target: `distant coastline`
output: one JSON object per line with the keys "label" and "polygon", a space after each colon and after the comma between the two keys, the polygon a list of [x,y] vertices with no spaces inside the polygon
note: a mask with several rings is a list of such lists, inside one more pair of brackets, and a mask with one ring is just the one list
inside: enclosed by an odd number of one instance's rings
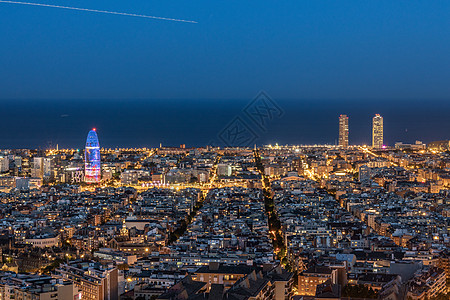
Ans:
{"label": "distant coastline", "polygon": [[285,111],[282,116],[272,120],[263,131],[243,115],[243,110],[251,100],[83,100],[0,100],[2,111],[0,126],[0,148],[36,148],[45,149],[53,145],[68,148],[82,148],[87,130],[97,127],[101,147],[144,147],[173,146],[184,144],[188,147],[204,146],[216,141],[218,133],[236,116],[240,116],[247,125],[256,132],[256,144],[335,144],[338,137],[338,114],[347,114],[349,118],[349,144],[371,144],[371,117],[376,113],[382,114],[385,121],[385,141],[389,146],[399,141],[412,142],[419,140],[426,142],[450,138],[450,105],[449,101],[432,101],[418,100],[414,101],[364,100],[279,100],[274,97],[274,101]]}

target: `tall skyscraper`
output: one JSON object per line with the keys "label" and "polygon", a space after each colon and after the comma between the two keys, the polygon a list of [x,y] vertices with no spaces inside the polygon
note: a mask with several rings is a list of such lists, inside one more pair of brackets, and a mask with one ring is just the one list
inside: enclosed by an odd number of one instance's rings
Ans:
{"label": "tall skyscraper", "polygon": [[348,119],[347,115],[340,115],[339,120],[339,146],[346,147],[348,147]]}
{"label": "tall skyscraper", "polygon": [[376,114],[373,118],[372,138],[372,144],[373,148],[382,148],[383,146],[383,117],[378,114]]}
{"label": "tall skyscraper", "polygon": [[95,128],[89,132],[87,137],[85,151],[85,182],[90,183],[96,183],[100,182],[101,176],[100,152],[98,137]]}

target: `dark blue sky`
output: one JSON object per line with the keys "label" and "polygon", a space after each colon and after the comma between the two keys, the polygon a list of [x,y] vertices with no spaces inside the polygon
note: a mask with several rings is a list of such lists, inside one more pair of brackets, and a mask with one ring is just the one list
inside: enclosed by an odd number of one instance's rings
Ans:
{"label": "dark blue sky", "polygon": [[0,148],[32,147],[43,148],[58,144],[63,147],[83,148],[88,131],[95,126],[102,147],[157,147],[161,143],[166,146],[177,146],[184,143],[188,146],[223,145],[221,135],[237,117],[245,123],[248,129],[255,137],[254,143],[259,145],[272,143],[289,144],[334,144],[338,137],[338,118],[340,113],[346,113],[349,117],[349,140],[351,144],[371,144],[371,120],[375,113],[381,113],[384,119],[385,144],[392,145],[398,141],[413,142],[417,139],[427,143],[434,140],[450,139],[450,101],[396,100],[361,101],[357,100],[285,100],[272,98],[283,112],[275,115],[260,128],[243,110],[252,99],[230,100],[48,100],[32,100],[2,101],[0,124]]}
{"label": "dark blue sky", "polygon": [[179,23],[138,18],[0,3],[0,99],[173,99],[250,99],[260,90],[265,90],[277,99],[450,99],[450,1],[372,1],[308,1],[170,1],[42,0],[36,2],[195,20],[198,24]]}
{"label": "dark blue sky", "polygon": [[175,145],[185,143],[192,146],[216,143],[222,130],[237,116],[243,116],[243,109],[260,90],[266,90],[284,110],[283,116],[274,120],[262,131],[244,118],[256,135],[257,144],[277,142],[295,144],[334,143],[337,137],[337,116],[343,113],[350,115],[350,143],[371,143],[370,128],[372,114],[381,113],[385,118],[386,143],[392,145],[397,141],[413,142],[416,138],[425,141],[450,138],[450,29],[450,1],[385,1],[381,0],[327,1],[172,1],[40,0],[35,3],[43,3],[192,20],[199,22],[192,24],[86,12],[0,3],[0,104],[2,115],[0,122],[0,148],[21,147],[43,147],[58,143],[63,147],[82,147],[87,133],[93,127],[97,127],[101,145],[105,147]]}

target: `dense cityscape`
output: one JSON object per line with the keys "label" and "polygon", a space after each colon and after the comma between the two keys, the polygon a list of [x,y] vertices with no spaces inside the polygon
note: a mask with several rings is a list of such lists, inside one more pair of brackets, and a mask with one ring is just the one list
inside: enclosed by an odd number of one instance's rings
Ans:
{"label": "dense cityscape", "polygon": [[141,299],[256,299],[260,300],[323,299],[450,299],[450,141],[404,143],[398,142],[391,146],[383,144],[383,116],[374,115],[372,126],[372,145],[349,145],[349,117],[339,115],[339,145],[224,147],[161,147],[152,149],[101,149],[101,137],[94,128],[89,132],[84,149],[5,149],[0,151],[1,176],[0,181],[0,248],[1,254],[0,299],[87,299],[92,300]]}
{"label": "dense cityscape", "polygon": [[369,300],[450,300],[450,38],[450,1],[328,0],[246,1],[220,1],[0,0],[0,300]]}

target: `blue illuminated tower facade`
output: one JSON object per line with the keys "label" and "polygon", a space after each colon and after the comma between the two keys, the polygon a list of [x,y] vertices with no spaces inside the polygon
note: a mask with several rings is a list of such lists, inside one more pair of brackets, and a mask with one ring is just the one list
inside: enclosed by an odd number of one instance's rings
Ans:
{"label": "blue illuminated tower facade", "polygon": [[89,132],[87,137],[85,151],[85,182],[90,183],[96,183],[100,182],[101,176],[100,148],[97,134],[95,128]]}

